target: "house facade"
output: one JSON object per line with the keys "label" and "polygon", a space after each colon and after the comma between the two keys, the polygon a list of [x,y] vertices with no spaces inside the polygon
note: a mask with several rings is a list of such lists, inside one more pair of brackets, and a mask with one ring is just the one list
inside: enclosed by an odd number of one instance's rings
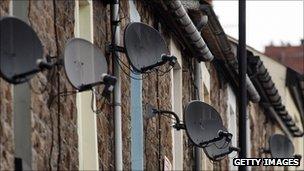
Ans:
{"label": "house facade", "polygon": [[[238,147],[238,76],[237,41],[225,34],[209,1],[181,1],[182,7],[185,11],[195,29],[210,51],[201,51],[179,18],[181,14],[174,5],[174,1],[142,1],[123,0],[119,1],[119,26],[120,46],[123,46],[124,30],[130,22],[142,22],[155,28],[163,37],[167,44],[167,48],[177,59],[175,66],[168,71],[169,65],[163,65],[158,70],[148,74],[136,75],[130,72],[128,60],[125,54],[120,52],[119,62],[107,51],[113,37],[111,17],[111,4],[115,1],[101,0],[47,0],[33,1],[1,0],[0,5],[0,17],[11,15],[21,19],[32,27],[42,42],[44,53],[62,59],[66,43],[72,38],[76,37],[88,40],[101,50],[107,60],[109,72],[114,75],[119,69],[121,84],[121,104],[115,104],[113,96],[107,102],[100,98],[102,87],[97,87],[94,91],[76,92],[67,79],[63,66],[37,74],[28,82],[16,85],[10,84],[0,77],[0,170],[28,169],[39,170],[112,170],[121,167],[125,170],[163,170],[167,169],[182,170],[234,170],[238,167],[233,166],[232,159],[238,155],[235,151],[219,162],[210,161],[203,150],[195,146],[183,130],[178,131],[172,128],[173,118],[158,116],[147,120],[145,116],[150,104],[160,109],[174,111],[182,121],[186,105],[193,100],[200,100],[213,106],[220,114],[224,124],[228,131],[233,134],[232,145]],[[247,149],[249,157],[256,158],[270,156],[260,149],[268,148],[268,138],[275,133],[286,135],[293,143],[296,154],[304,155],[303,126],[304,111],[303,104],[304,94],[303,75],[292,72],[287,68],[248,46],[247,50],[248,56],[248,126]],[[281,168],[259,166],[251,168],[255,170],[276,170]],[[121,106],[121,115],[116,115],[116,106]],[[289,169],[304,170],[303,161],[300,166]],[[119,68],[115,68],[116,61],[120,63]],[[291,85],[290,79],[295,79]],[[215,57],[211,61],[211,55]]]}

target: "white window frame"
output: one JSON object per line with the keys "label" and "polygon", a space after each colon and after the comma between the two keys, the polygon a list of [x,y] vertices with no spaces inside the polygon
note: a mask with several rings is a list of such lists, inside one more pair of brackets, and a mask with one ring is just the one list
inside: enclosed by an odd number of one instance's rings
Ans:
{"label": "white window frame", "polygon": [[[237,118],[236,113],[237,109],[236,102],[236,98],[235,94],[232,89],[232,87],[228,84],[227,90],[228,96],[227,107],[228,105],[227,111],[227,115],[226,113],[228,124],[228,132],[232,133],[233,134],[232,141],[232,146],[236,147],[238,146],[237,141]],[[238,168],[238,167],[233,165],[233,160],[230,158],[237,157],[237,152],[233,152],[228,155],[229,157],[229,170],[237,170]]]}
{"label": "white window frame", "polygon": [[[98,155],[97,130],[96,115],[91,108],[91,102],[92,94],[89,90],[85,92],[77,93],[76,97],[77,111],[77,117],[78,139],[79,163],[79,170],[99,170]],[[87,40],[93,43],[94,42],[93,21],[93,4],[92,0],[76,0],[75,3],[75,37],[82,38]],[[93,108],[97,109],[96,108],[96,101],[94,96],[93,104]]]}
{"label": "white window frame", "polygon": [[[174,67],[170,74],[171,74],[171,93],[172,111],[173,111],[179,116],[180,120],[183,120],[182,89],[182,58],[180,49],[176,46],[175,42],[171,39],[170,42],[170,50],[171,54],[175,56],[177,58],[177,62]],[[172,153],[173,159],[172,164],[173,170],[183,170],[183,133],[184,132],[173,129],[171,130],[172,140]]]}
{"label": "white window frame", "polygon": [[[205,64],[205,63],[202,62],[198,65],[200,65],[201,84],[199,88],[202,91],[198,91],[200,92],[200,97],[202,97],[202,101],[211,105],[210,94],[210,88],[211,84],[210,79],[210,74]],[[202,149],[202,164],[201,168],[204,170],[213,170],[213,164],[203,151]]]}
{"label": "white window frame", "polygon": [[[28,82],[16,85],[13,86],[13,103],[14,133],[15,157],[22,159],[22,168],[25,170],[32,170],[32,152],[31,133],[32,135],[31,126],[31,116],[32,118],[31,111],[31,92],[30,87]],[[29,1],[24,1],[10,0],[9,14],[17,17],[27,23],[28,23],[28,9]]]}

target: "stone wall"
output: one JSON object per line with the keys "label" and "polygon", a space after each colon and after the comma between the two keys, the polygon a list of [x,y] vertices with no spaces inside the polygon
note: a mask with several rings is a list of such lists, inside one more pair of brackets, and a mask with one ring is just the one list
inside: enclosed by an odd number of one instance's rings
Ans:
{"label": "stone wall", "polygon": [[[101,170],[112,170],[115,168],[114,161],[115,157],[114,144],[114,123],[113,108],[111,104],[107,103],[104,107],[103,112],[97,116],[98,146],[99,160],[99,166]],[[110,9],[108,5],[101,1],[93,1],[93,21],[94,29],[93,27],[94,33],[94,44],[104,52],[105,52],[105,46],[107,42],[110,42],[111,38],[110,15]],[[107,61],[109,66],[113,66],[112,65],[111,55],[106,55]],[[101,102],[97,99],[97,107],[101,106]],[[108,67],[112,71],[112,67]]]}
{"label": "stone wall", "polygon": [[[69,170],[78,168],[78,157],[77,142],[75,95],[63,96],[57,96],[59,92],[65,92],[73,89],[68,82],[62,67],[52,70],[37,74],[30,82],[31,86],[31,124],[32,130],[31,134],[32,148],[32,168],[38,170],[54,169]],[[28,15],[29,23],[36,32],[41,41],[44,48],[44,55],[61,56],[63,51],[64,46],[68,39],[74,37],[74,1],[55,1],[55,5],[52,1],[29,1]],[[13,133],[14,129],[13,125],[12,96],[12,91],[9,85],[5,81],[1,80],[1,143],[1,166],[0,170],[14,169],[14,155],[13,150],[14,146]],[[8,1],[0,1],[0,8],[1,16],[8,12]],[[54,18],[56,18],[56,22],[54,26]],[[58,101],[58,97],[61,99]]]}
{"label": "stone wall", "polygon": [[[32,143],[33,149],[32,168],[40,170],[50,169],[65,170],[78,169],[78,146],[77,129],[76,100],[75,95],[64,95],[58,96],[58,92],[65,92],[73,90],[66,77],[63,67],[59,67],[47,72],[38,75],[31,81],[33,86],[31,98],[32,120]],[[68,1],[29,1],[29,20],[31,25],[38,35],[43,45],[45,54],[53,56],[57,56],[58,59],[62,57],[65,44],[69,39],[74,37],[74,1],[70,0]],[[41,93],[35,93],[34,91],[43,92]]]}
{"label": "stone wall", "polygon": [[[14,152],[13,139],[14,135],[13,128],[13,120],[12,109],[13,111],[12,100],[13,96],[12,95],[12,86],[10,85],[5,81],[1,78],[0,79],[0,170],[7,170],[13,168],[14,168]],[[8,0],[2,0],[4,1],[0,1],[0,17],[7,15],[9,12],[9,5],[10,1]]]}
{"label": "stone wall", "polygon": [[[172,140],[171,131],[172,127],[170,127],[171,123],[171,119],[163,116],[157,116],[157,117],[144,121],[144,130],[145,164],[144,168],[148,170],[154,170],[159,168],[163,168],[163,160],[165,155],[172,163]],[[165,65],[159,68],[159,71],[156,71],[148,75],[147,74],[143,75],[143,112],[146,113],[145,104],[150,104],[160,109],[167,110],[171,110],[171,82],[170,73],[163,73],[171,66]],[[157,19],[149,7],[142,1],[136,1],[137,9],[141,17],[143,23],[153,26],[161,32],[167,43],[170,36],[162,26],[163,26]]]}
{"label": "stone wall", "polygon": [[[275,125],[273,120],[268,117],[267,112],[257,104],[252,104],[252,102],[249,106],[250,115],[250,119],[251,123],[250,122],[251,142],[251,154],[252,158],[272,157],[263,153],[262,154],[261,148],[267,148],[268,146],[268,139],[271,135],[275,133],[275,131],[276,125]],[[260,166],[258,167],[254,167],[251,169],[256,170],[265,170],[266,168],[266,167]],[[273,168],[272,167],[268,167],[267,166],[267,170],[273,170]]]}
{"label": "stone wall", "polygon": [[[188,57],[187,56],[183,58],[183,64],[182,69],[183,67],[182,77],[183,95],[183,99],[182,101],[183,105],[183,109],[185,109],[186,105],[192,100],[194,99],[194,92],[195,90],[192,83],[193,83],[193,80],[190,75],[194,73],[189,70],[189,65],[192,65],[193,61]],[[194,145],[191,141],[187,135],[185,131],[184,132],[183,136],[184,144],[183,148],[184,150],[184,161],[183,165],[184,170],[193,170],[195,166],[194,159],[194,152],[193,147],[194,149]]]}
{"label": "stone wall", "polygon": [[[100,158],[99,159],[100,169],[104,169],[106,170],[115,168],[115,155],[114,157],[115,152],[114,139],[115,139],[114,130],[114,118],[112,102],[113,98],[112,98],[110,103],[106,104],[101,115],[98,115],[98,124],[97,122],[98,130],[98,146]],[[113,67],[114,59],[109,53],[105,51],[105,47],[111,42],[111,38],[112,34],[111,31],[110,6],[104,2],[100,1],[93,1],[94,13],[94,43],[103,51],[106,56],[109,66],[109,72],[113,74]],[[123,72],[121,72],[121,76],[122,98],[121,96],[122,104],[122,131],[123,153],[123,165],[124,169],[129,170],[131,169],[131,155],[130,120],[130,78]],[[123,37],[124,29],[129,22],[128,5],[128,1],[121,1],[121,11],[122,9],[120,27],[121,25],[121,46],[123,43]],[[123,53],[120,58],[124,63],[127,63],[127,59]],[[127,67],[122,65],[124,71],[128,71]],[[97,106],[101,106],[101,102],[97,101]]]}
{"label": "stone wall", "polygon": [[[38,74],[31,80],[31,94],[32,158],[32,168],[39,170],[78,170],[78,149],[76,94],[58,96],[58,92],[68,92],[73,90],[67,79],[62,67]],[[74,37],[74,0],[57,1],[43,0],[30,0],[29,4],[28,13],[30,24],[37,33],[43,45],[45,54],[62,57],[64,46],[69,39]],[[163,166],[163,159],[165,155],[172,162],[172,152],[171,119],[166,117],[156,117],[144,122],[144,168],[148,170],[155,170]],[[0,170],[14,170],[14,138],[13,111],[12,107],[13,97],[12,86],[0,78]],[[114,122],[113,97],[103,106],[102,100],[97,100],[97,107],[103,110],[101,114],[97,115],[98,147],[100,170],[115,170]],[[166,70],[169,66],[161,66],[160,71],[143,76],[143,112],[146,113],[145,104],[149,103],[161,109],[171,110],[171,81],[170,74],[160,72]],[[107,52],[105,47],[111,41],[110,6],[103,1],[95,0],[93,4],[94,44],[106,55],[110,73],[113,73],[113,57]],[[274,124],[266,117],[265,112],[259,105],[250,103],[249,109],[251,118],[252,157],[260,157],[264,155],[255,149],[265,147],[269,137],[274,131]],[[131,170],[131,165],[130,84],[129,72],[126,66],[122,66],[127,73],[121,72],[122,94],[122,124],[123,158],[124,170]],[[225,126],[227,126],[227,103],[228,97],[227,82],[223,82],[224,78],[212,63],[206,63],[211,78],[210,103],[221,114]],[[194,60],[182,51],[183,59],[183,109],[191,100],[195,99],[195,89],[193,85],[192,71],[188,65],[194,66]],[[151,9],[142,1],[136,1],[137,8],[143,22],[153,26],[161,32],[167,42],[172,37]],[[184,130],[184,170],[193,170],[195,166],[193,145]],[[121,45],[123,45],[123,36],[124,30],[129,21],[129,12],[128,1],[121,1]],[[207,169],[228,170],[228,158],[219,162],[212,163],[207,159]],[[6,15],[9,10],[9,0],[0,0],[0,16]],[[121,54],[122,61],[128,65],[126,56]],[[264,169],[257,166],[256,170]]]}
{"label": "stone wall", "polygon": [[[220,114],[222,118],[225,127],[227,128],[227,118],[226,116],[228,108],[227,101],[228,101],[227,82],[225,82],[222,74],[217,71],[215,66],[213,64],[209,66],[210,77],[214,79],[210,79],[210,87],[212,87],[210,91],[210,96],[211,104]],[[214,162],[213,168],[217,170],[226,170],[228,167],[228,159],[226,156],[226,158],[222,160],[219,162]]]}

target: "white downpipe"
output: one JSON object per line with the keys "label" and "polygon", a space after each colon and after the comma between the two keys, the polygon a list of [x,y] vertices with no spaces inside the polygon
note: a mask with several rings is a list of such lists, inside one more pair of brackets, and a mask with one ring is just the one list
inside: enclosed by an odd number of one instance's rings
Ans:
{"label": "white downpipe", "polygon": [[[114,90],[114,114],[115,134],[115,169],[118,170],[122,170],[123,168],[122,155],[122,136],[121,109],[121,82],[120,69],[119,65],[116,61],[115,63],[115,58],[119,56],[119,53],[115,51],[115,55],[112,56],[114,61],[114,74],[117,79],[117,81]],[[113,4],[112,5],[112,11],[111,9],[112,17],[112,23],[117,24],[116,26],[112,24],[113,33],[115,33],[114,37],[115,35],[114,42],[111,42],[118,46],[120,43],[120,27],[118,23],[119,19],[119,0],[115,0]]]}

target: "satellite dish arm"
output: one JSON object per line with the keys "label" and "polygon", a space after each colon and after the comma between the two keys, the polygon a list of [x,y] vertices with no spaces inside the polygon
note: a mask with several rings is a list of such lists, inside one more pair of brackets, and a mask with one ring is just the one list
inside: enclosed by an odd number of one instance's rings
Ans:
{"label": "satellite dish arm", "polygon": [[240,152],[240,148],[236,147],[229,147],[229,151],[226,152],[218,155],[215,155],[214,157],[215,161],[216,159],[224,156],[229,154],[234,151]]}
{"label": "satellite dish arm", "polygon": [[146,67],[141,68],[141,72],[143,73],[156,67],[163,65],[167,62],[170,62],[168,63],[172,66],[174,66],[177,61],[177,58],[175,56],[167,55],[165,55],[165,54],[161,56],[161,61],[159,61],[156,63]]}
{"label": "satellite dish arm", "polygon": [[47,69],[51,69],[55,66],[57,66],[62,65],[63,61],[62,59],[59,59],[55,62],[51,62],[47,59],[48,60],[38,59],[37,62],[37,64],[41,71],[42,70]]}
{"label": "satellite dish arm", "polygon": [[104,74],[102,76],[102,81],[101,81],[91,84],[81,86],[77,89],[79,89],[79,92],[85,91],[91,89],[91,88],[101,84],[104,84],[105,85],[104,89],[102,93],[102,96],[106,97],[110,96],[109,95],[113,90],[114,86],[116,83],[116,77],[110,76],[112,75]]}
{"label": "satellite dish arm", "polygon": [[21,74],[15,75],[12,77],[14,81],[15,80],[20,79],[30,75],[32,75],[41,71],[41,69],[35,69]]}
{"label": "satellite dish arm", "polygon": [[231,141],[232,134],[226,131],[220,130],[218,132],[218,137],[216,137],[210,140],[203,142],[200,143],[200,146],[204,148],[205,147],[209,145],[211,143],[213,143],[223,139],[224,138],[226,138],[226,141],[229,142]]}
{"label": "satellite dish arm", "polygon": [[302,156],[299,154],[295,154],[294,157],[295,158],[300,160],[301,162]]}
{"label": "satellite dish arm", "polygon": [[21,74],[15,75],[14,74],[13,79],[20,79],[25,77],[31,75],[35,74],[46,69],[50,70],[51,69],[55,66],[61,65],[63,61],[61,60],[63,59],[60,59],[55,62],[51,62],[51,58],[54,58],[49,56],[48,56],[47,55],[46,60],[42,59],[38,59],[36,62],[36,64],[38,68]]}
{"label": "satellite dish arm", "polygon": [[117,80],[116,77],[106,74],[103,74],[102,78],[103,82],[104,86],[105,85],[104,89],[102,93],[102,96],[107,97],[109,97],[110,94],[113,90]]}
{"label": "satellite dish arm", "polygon": [[264,153],[269,154],[270,153],[270,149],[269,148],[261,147],[260,150],[263,154]]}
{"label": "satellite dish arm", "polygon": [[154,112],[158,114],[168,114],[173,115],[173,116],[176,120],[176,122],[173,127],[177,130],[184,129],[185,129],[185,125],[183,123],[182,125],[178,116],[175,112],[164,110],[160,110],[154,109]]}

